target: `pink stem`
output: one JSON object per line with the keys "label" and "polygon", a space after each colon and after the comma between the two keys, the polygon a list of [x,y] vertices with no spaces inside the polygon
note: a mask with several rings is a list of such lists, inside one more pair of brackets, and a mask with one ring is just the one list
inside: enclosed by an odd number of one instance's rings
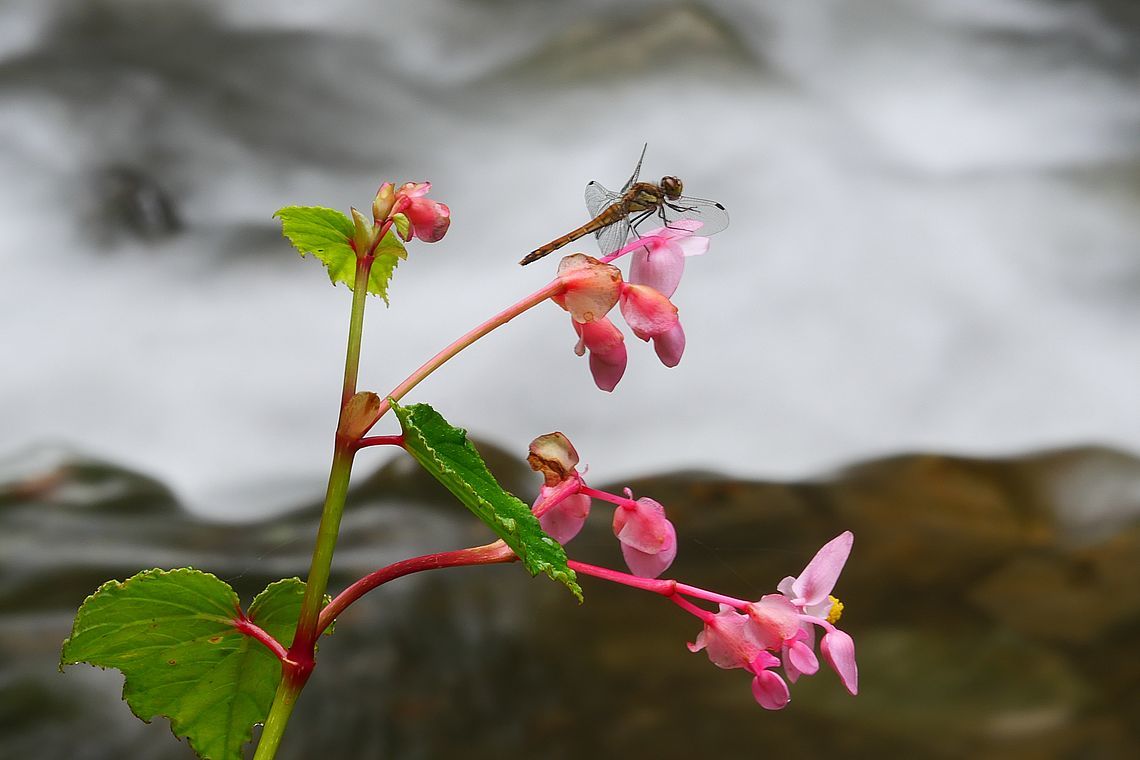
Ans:
{"label": "pink stem", "polygon": [[614,504],[621,507],[629,508],[635,505],[635,501],[631,499],[588,487],[584,485],[578,491],[594,498]]}
{"label": "pink stem", "polygon": [[705,590],[698,587],[680,583],[671,579],[649,579],[572,560],[568,560],[568,566],[576,572],[669,597],[678,594],[682,594],[707,601],[726,604],[739,609],[746,607],[750,602]]}
{"label": "pink stem", "polygon": [[582,491],[582,484],[579,478],[570,477],[547,491],[542,496],[535,504],[532,510],[535,517],[540,517],[566,498]]}
{"label": "pink stem", "polygon": [[564,286],[560,280],[555,279],[541,289],[514,304],[467,332],[422,365],[398,386],[387,394],[368,426],[372,425],[390,410],[390,401],[398,401],[412,389],[439,367],[462,350],[493,330],[563,290]]}
{"label": "pink stem", "polygon": [[247,618],[244,613],[239,611],[238,616],[232,622],[235,628],[243,634],[251,637],[265,645],[277,658],[283,662],[287,661],[288,657],[287,649],[271,635]]}
{"label": "pink stem", "polygon": [[425,555],[400,561],[370,573],[348,587],[321,610],[317,626],[318,636],[351,604],[373,589],[390,581],[417,572],[451,567],[481,565],[511,562],[518,558],[501,540],[491,544],[461,550]]}

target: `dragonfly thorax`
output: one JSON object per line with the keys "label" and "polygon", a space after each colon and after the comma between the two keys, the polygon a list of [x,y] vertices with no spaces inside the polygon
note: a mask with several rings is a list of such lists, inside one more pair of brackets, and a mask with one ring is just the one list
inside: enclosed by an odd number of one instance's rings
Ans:
{"label": "dragonfly thorax", "polygon": [[660,182],[660,186],[666,198],[670,200],[677,200],[682,195],[683,189],[683,183],[679,178],[672,176],[664,176]]}

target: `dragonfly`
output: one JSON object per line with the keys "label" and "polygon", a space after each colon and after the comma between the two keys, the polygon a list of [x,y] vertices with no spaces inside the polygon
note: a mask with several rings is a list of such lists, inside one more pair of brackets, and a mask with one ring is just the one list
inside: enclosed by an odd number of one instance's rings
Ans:
{"label": "dragonfly", "polygon": [[607,255],[619,250],[632,235],[636,235],[638,225],[653,217],[659,218],[667,228],[678,220],[693,220],[702,224],[695,232],[704,237],[723,230],[728,224],[728,215],[724,205],[714,201],[682,195],[684,183],[676,176],[664,176],[659,183],[637,181],[648,145],[646,145],[631,176],[619,192],[610,191],[595,180],[586,185],[585,198],[587,209],[593,218],[584,225],[536,249],[519,261],[520,265],[527,265],[570,243],[591,233],[595,234],[602,254]]}

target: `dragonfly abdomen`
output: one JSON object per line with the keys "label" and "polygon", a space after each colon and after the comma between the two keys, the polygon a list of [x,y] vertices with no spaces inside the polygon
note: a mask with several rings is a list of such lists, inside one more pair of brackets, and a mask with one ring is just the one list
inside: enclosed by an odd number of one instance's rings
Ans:
{"label": "dragonfly abdomen", "polygon": [[520,265],[527,265],[578,239],[624,219],[628,213],[622,202],[608,208],[604,212],[580,227],[536,249],[519,261]]}

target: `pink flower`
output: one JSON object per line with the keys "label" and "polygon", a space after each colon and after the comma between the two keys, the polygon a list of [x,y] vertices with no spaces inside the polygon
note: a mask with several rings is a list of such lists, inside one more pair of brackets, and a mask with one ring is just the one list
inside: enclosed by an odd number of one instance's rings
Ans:
{"label": "pink flower", "polygon": [[608,318],[603,317],[589,322],[582,323],[571,321],[579,339],[574,352],[580,356],[589,351],[589,366],[597,387],[603,391],[610,392],[615,388],[623,375],[627,364],[627,354],[624,342],[624,337]]}
{"label": "pink flower", "polygon": [[[753,695],[765,709],[781,709],[788,701],[787,684],[770,668],[782,665],[788,681],[795,682],[802,675],[812,675],[818,671],[819,664],[814,652],[814,627],[825,630],[819,650],[850,693],[856,695],[858,677],[852,637],[834,626],[842,611],[842,604],[830,595],[851,550],[854,535],[848,530],[820,549],[798,577],[787,577],[779,585],[780,594],[767,595],[743,608],[744,614],[722,603],[716,616],[700,610],[705,627],[689,650],[707,649],[710,659],[720,667],[743,667],[754,674]],[[755,653],[761,649],[766,656],[761,658]]]}
{"label": "pink flower", "polygon": [[741,668],[753,674],[752,690],[755,699],[764,709],[775,710],[782,709],[790,700],[788,686],[781,677],[769,669],[780,664],[780,660],[768,652],[764,643],[756,638],[755,629],[749,618],[727,605],[721,603],[719,612],[715,615],[710,615],[695,642],[688,644],[688,649],[694,653],[705,649],[712,663],[723,669]]}
{"label": "pink flower", "polygon": [[853,638],[833,625],[840,617],[844,605],[830,595],[849,556],[853,543],[853,533],[846,531],[830,541],[821,548],[798,577],[786,577],[778,586],[778,590],[800,611],[802,639],[810,644],[815,636],[812,626],[822,627],[825,632],[820,642],[820,651],[851,694],[857,694],[858,677]]}
{"label": "pink flower", "polygon": [[622,552],[628,566],[634,575],[646,578],[656,578],[671,565],[676,555],[677,545],[675,528],[666,517],[663,506],[653,499],[643,497],[634,501],[627,488],[627,500],[617,506],[614,513],[613,532],[621,544]]}
{"label": "pink flower", "polygon": [[[532,469],[544,475],[544,483],[532,509],[538,517],[542,529],[560,543],[566,543],[577,535],[589,515],[591,500],[586,494],[574,492],[565,495],[558,493],[567,489],[562,485],[571,480],[578,487],[582,486],[581,478],[576,469],[579,459],[577,452],[566,436],[559,431],[538,437],[531,442],[527,460]],[[541,508],[544,504],[558,497],[551,507]]]}
{"label": "pink flower", "polygon": [[674,294],[683,274],[685,257],[701,255],[708,251],[709,238],[697,236],[693,233],[703,225],[696,220],[678,220],[665,227],[656,229],[633,241],[622,250],[632,254],[629,280],[634,283],[650,286],[668,298]]}
{"label": "pink flower", "polygon": [[563,258],[559,265],[557,277],[562,286],[561,292],[551,297],[553,301],[571,314],[573,320],[578,323],[587,323],[604,318],[618,301],[622,285],[621,272],[615,267],[583,254],[573,254]]}
{"label": "pink flower", "polygon": [[[591,499],[586,494],[576,493],[564,498],[538,517],[540,525],[544,531],[560,543],[565,544],[575,537],[581,530],[590,513]],[[543,485],[536,504],[547,498],[551,489]]]}
{"label": "pink flower", "polygon": [[[674,367],[680,362],[685,346],[685,334],[676,315],[676,307],[668,300],[676,290],[683,274],[685,257],[704,254],[708,249],[709,239],[692,234],[703,225],[696,220],[678,220],[669,226],[653,230],[643,237],[636,239],[607,259],[613,259],[630,252],[632,256],[629,284],[623,287],[621,303],[623,314],[637,337],[643,340],[652,340],[658,357],[666,367]],[[651,299],[643,294],[647,289],[657,293],[657,299]],[[631,297],[635,291],[637,299]]]}
{"label": "pink flower", "polygon": [[418,183],[408,182],[401,186],[390,196],[383,185],[377,195],[377,199],[374,203],[374,214],[378,208],[382,210],[390,197],[395,197],[386,211],[404,215],[410,223],[404,241],[410,240],[413,235],[426,243],[437,242],[446,234],[450,223],[450,211],[446,205],[425,197],[431,186],[429,182]]}

